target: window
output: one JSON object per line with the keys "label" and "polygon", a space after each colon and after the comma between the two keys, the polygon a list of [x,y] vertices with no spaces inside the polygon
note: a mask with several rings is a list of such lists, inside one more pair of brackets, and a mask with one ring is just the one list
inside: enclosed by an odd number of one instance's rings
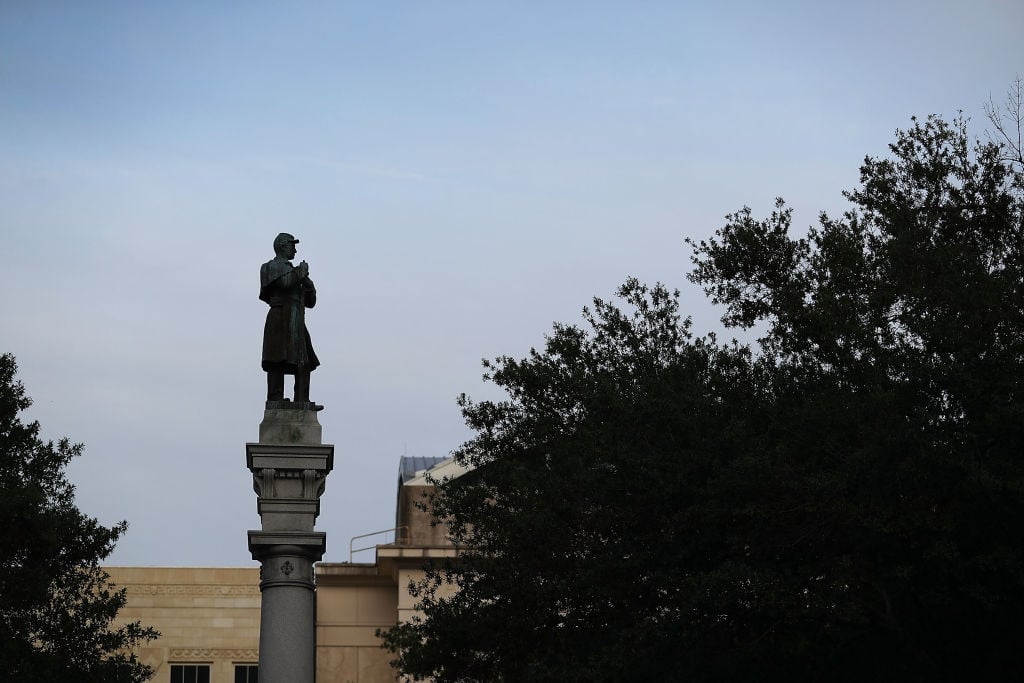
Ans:
{"label": "window", "polygon": [[237,683],[258,683],[258,664],[236,664],[234,682]]}
{"label": "window", "polygon": [[210,665],[206,664],[171,664],[171,683],[210,683]]}

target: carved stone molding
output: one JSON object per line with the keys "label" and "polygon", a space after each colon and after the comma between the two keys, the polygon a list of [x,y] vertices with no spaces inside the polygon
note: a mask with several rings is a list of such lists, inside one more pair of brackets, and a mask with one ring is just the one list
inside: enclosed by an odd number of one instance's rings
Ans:
{"label": "carved stone molding", "polygon": [[260,592],[258,585],[201,585],[179,584],[116,584],[118,589],[124,588],[129,595],[184,595],[215,596],[258,596]]}
{"label": "carved stone molding", "polygon": [[275,492],[274,481],[276,473],[275,469],[271,468],[265,468],[259,471],[259,477],[254,472],[254,487],[259,496],[275,497]]}
{"label": "carved stone molding", "polygon": [[317,490],[318,472],[313,469],[303,469],[303,498],[308,499],[318,498]]}
{"label": "carved stone molding", "polygon": [[178,660],[183,661],[212,660],[227,660],[246,661],[254,663],[258,660],[258,649],[222,649],[200,648],[171,648],[168,652],[168,661]]}

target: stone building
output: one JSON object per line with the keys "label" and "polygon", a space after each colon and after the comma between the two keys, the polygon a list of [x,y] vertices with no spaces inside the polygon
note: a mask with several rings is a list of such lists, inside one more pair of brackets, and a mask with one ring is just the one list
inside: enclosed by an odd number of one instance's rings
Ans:
{"label": "stone building", "polygon": [[[315,568],[316,583],[317,683],[379,683],[399,680],[388,662],[390,655],[381,648],[375,631],[408,619],[415,613],[413,599],[408,592],[409,581],[422,574],[425,562],[455,556],[455,548],[448,542],[444,527],[431,527],[429,513],[415,507],[431,486],[426,479],[427,472],[438,478],[461,475],[462,471],[450,458],[402,458],[399,465],[394,542],[375,546],[375,562],[319,562]],[[106,567],[114,584],[127,589],[127,603],[118,616],[125,621],[139,620],[160,630],[162,637],[137,651],[141,659],[155,669],[154,683],[255,683],[257,672],[260,614],[259,567],[233,568]]]}

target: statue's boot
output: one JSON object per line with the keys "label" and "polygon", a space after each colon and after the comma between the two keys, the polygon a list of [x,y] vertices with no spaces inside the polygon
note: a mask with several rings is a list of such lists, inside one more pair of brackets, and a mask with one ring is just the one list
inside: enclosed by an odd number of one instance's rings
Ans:
{"label": "statue's boot", "polygon": [[267,382],[268,386],[267,401],[275,401],[279,402],[284,400],[284,371],[267,371]]}
{"label": "statue's boot", "polygon": [[295,400],[297,404],[307,403],[312,403],[312,410],[317,411],[322,410],[324,406],[311,402],[309,398],[310,372],[300,370],[295,373],[295,386],[294,390]]}

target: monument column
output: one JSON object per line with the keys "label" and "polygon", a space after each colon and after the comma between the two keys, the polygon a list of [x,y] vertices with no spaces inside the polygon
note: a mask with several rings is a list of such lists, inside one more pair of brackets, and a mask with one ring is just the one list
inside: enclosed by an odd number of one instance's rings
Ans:
{"label": "monument column", "polygon": [[333,468],[333,445],[321,444],[321,428],[314,408],[282,401],[287,407],[268,407],[261,425],[259,442],[246,444],[247,465],[252,474],[262,529],[248,531],[248,543],[253,559],[260,561],[261,617],[259,652],[259,680],[263,683],[315,683],[316,656],[314,563],[322,558],[326,547],[326,533],[314,531],[314,522],[319,513],[319,499],[325,488],[326,477]]}
{"label": "monument column", "polygon": [[[321,559],[326,549],[326,535],[313,529],[319,510],[319,499],[333,465],[333,446],[322,444],[322,430],[316,412],[324,407],[309,400],[310,373],[320,365],[305,325],[305,310],[316,305],[316,291],[305,260],[293,266],[299,240],[289,233],[279,233],[272,242],[276,257],[260,266],[260,299],[269,306],[263,333],[262,368],[267,374],[267,398],[264,418],[259,430],[259,442],[246,444],[247,465],[252,474],[262,529],[248,532],[248,546],[254,560],[260,561],[261,618],[258,678],[263,683],[316,683],[315,578],[313,564]],[[285,375],[294,375],[294,399],[284,398]]]}

